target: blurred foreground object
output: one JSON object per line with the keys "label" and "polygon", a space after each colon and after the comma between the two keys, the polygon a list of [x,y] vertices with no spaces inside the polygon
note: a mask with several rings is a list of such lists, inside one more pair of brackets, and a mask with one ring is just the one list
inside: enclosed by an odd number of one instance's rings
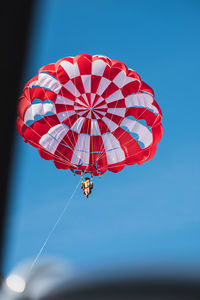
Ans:
{"label": "blurred foreground object", "polygon": [[14,140],[14,129],[16,110],[16,102],[18,97],[19,97],[22,78],[22,73],[24,69],[24,63],[26,58],[26,54],[32,13],[34,9],[35,1],[33,0],[22,0],[18,1],[1,1],[1,16],[0,20],[2,48],[1,49],[1,76],[1,100],[1,112],[2,112],[0,120],[1,136],[1,146],[0,150],[2,159],[1,160],[0,185],[0,209],[1,213],[0,224],[0,281],[3,276],[3,266],[7,233],[9,222],[9,203],[8,198],[10,174],[10,170]]}
{"label": "blurred foreground object", "polygon": [[82,299],[93,300],[129,300],[131,299],[138,300],[195,300],[200,299],[200,287],[199,272],[194,270],[189,271],[185,269],[173,270],[167,270],[162,267],[156,270],[151,268],[140,270],[123,269],[109,270],[105,270],[100,272],[84,273],[75,273],[68,264],[56,260],[50,261],[47,260],[37,264],[30,273],[30,263],[24,263],[15,268],[11,274],[5,279],[0,296],[0,300],[66,300],[78,300]]}
{"label": "blurred foreground object", "polygon": [[4,300],[25,299],[42,299],[42,297],[53,290],[59,285],[65,282],[69,277],[72,273],[71,268],[67,263],[56,260],[50,260],[52,261],[46,259],[42,261],[30,269],[31,263],[29,260],[20,264],[12,271],[4,281],[0,295],[0,300]]}

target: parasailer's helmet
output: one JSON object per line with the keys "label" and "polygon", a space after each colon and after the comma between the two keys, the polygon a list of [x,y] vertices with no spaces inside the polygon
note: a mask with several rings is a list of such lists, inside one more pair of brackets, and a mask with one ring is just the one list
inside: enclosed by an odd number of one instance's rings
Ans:
{"label": "parasailer's helmet", "polygon": [[91,179],[88,177],[85,178],[86,181]]}

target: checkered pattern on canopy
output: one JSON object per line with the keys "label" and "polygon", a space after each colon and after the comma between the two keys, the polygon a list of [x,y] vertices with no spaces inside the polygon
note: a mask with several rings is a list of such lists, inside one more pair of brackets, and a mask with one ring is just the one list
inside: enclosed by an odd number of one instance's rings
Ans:
{"label": "checkered pattern on canopy", "polygon": [[156,151],[156,147],[162,136],[161,111],[155,100],[154,93],[151,87],[144,83],[136,72],[126,67],[122,62],[115,60],[110,60],[107,56],[82,54],[75,57],[66,57],[55,63],[42,67],[37,75],[28,82],[24,88],[23,95],[19,98],[17,128],[25,140],[38,149],[40,154],[44,159],[53,160],[57,168],[65,169],[69,168],[73,171],[89,171],[97,175],[106,171],[118,172],[123,169],[125,165],[140,164],[152,158]]}

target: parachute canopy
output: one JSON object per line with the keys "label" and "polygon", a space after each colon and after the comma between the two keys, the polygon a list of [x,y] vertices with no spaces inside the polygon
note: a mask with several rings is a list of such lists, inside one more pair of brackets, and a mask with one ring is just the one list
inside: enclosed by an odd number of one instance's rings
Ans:
{"label": "parachute canopy", "polygon": [[91,172],[95,175],[101,174],[108,170],[114,172],[119,172],[127,165],[140,164],[152,158],[156,151],[157,144],[160,140],[163,132],[161,123],[162,113],[155,99],[153,89],[144,82],[137,73],[118,60],[112,60],[105,56],[82,54],[77,56],[64,58],[55,63],[44,66],[39,71],[38,75],[33,78],[25,85],[23,93],[19,99],[18,108],[17,129],[26,142],[37,148],[42,158],[53,161],[56,167],[60,169],[70,169],[78,174],[82,171]]}

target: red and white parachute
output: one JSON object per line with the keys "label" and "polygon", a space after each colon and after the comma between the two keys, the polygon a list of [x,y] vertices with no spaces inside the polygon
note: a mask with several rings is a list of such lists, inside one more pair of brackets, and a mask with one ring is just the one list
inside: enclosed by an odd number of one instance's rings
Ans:
{"label": "red and white parachute", "polygon": [[17,125],[18,131],[25,141],[37,148],[42,158],[54,161],[55,166],[60,169],[69,169],[79,174],[83,171],[98,175],[107,171],[118,172],[122,170],[125,165],[140,164],[152,158],[156,151],[157,144],[161,139],[163,130],[161,125],[162,113],[154,98],[154,92],[140,77],[135,71],[126,67],[122,62],[100,55],[81,54],[77,56],[64,58],[55,63],[44,66],[39,71],[38,75],[33,78],[25,85],[23,94],[19,99]]}

